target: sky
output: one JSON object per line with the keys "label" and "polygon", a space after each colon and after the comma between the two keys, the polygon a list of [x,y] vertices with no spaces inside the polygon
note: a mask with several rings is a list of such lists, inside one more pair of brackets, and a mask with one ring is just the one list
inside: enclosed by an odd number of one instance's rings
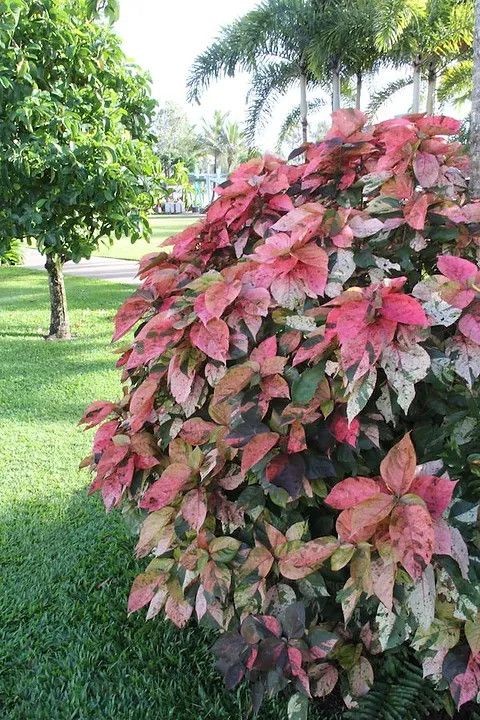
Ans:
{"label": "sky", "polygon": [[[183,107],[192,121],[200,125],[202,118],[211,118],[216,109],[229,113],[232,120],[243,122],[246,115],[246,98],[248,87],[248,77],[241,73],[234,77],[213,82],[201,98],[201,105],[186,103],[186,80],[191,66],[196,56],[205,49],[218,34],[221,28],[255,7],[259,0],[120,0],[120,19],[115,28],[121,37],[126,54],[151,74],[153,93],[158,102],[173,101]],[[272,116],[265,127],[258,132],[257,145],[263,150],[275,150],[279,131],[283,120],[287,114],[298,102],[298,94],[294,89],[279,101]],[[406,89],[384,108],[383,118],[408,111],[409,93]],[[312,118],[315,124],[322,120],[328,122],[329,112],[328,108]],[[381,87],[396,76],[384,71],[379,83]]]}
{"label": "sky", "polygon": [[242,121],[245,115],[248,78],[245,74],[215,82],[202,98],[201,105],[186,103],[186,82],[189,70],[196,56],[205,49],[216,36],[221,28],[258,5],[258,0],[121,0],[121,13],[116,29],[122,38],[124,48],[128,56],[151,74],[153,94],[160,103],[166,100],[173,101],[184,107],[194,122],[198,122],[204,117],[210,117],[216,109],[230,113],[232,119]]}

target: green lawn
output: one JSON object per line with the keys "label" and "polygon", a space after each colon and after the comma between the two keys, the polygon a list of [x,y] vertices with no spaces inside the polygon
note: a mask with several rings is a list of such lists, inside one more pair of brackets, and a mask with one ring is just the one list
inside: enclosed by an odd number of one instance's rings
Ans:
{"label": "green lawn", "polygon": [[198,220],[198,218],[177,218],[170,216],[156,216],[151,218],[152,236],[149,242],[142,240],[133,243],[127,238],[122,238],[116,241],[111,246],[107,243],[102,243],[95,255],[97,256],[124,259],[137,260],[146,254],[156,251],[160,242],[184,229],[188,225]]}
{"label": "green lawn", "polygon": [[[90,436],[75,426],[86,404],[95,399],[117,397],[120,388],[109,341],[113,312],[129,291],[127,286],[69,277],[66,282],[76,340],[69,342],[45,342],[41,337],[47,326],[47,284],[43,274],[8,268],[0,269],[0,662],[0,717],[4,720],[238,720],[245,718],[246,692],[228,693],[215,673],[208,647],[212,639],[193,627],[182,632],[160,619],[146,623],[142,614],[126,617],[126,602],[130,585],[140,566],[133,558],[134,538],[129,535],[119,513],[106,514],[97,497],[86,499],[87,472],[77,470],[78,462],[88,453]],[[260,714],[261,720],[282,720],[284,713],[270,703]]]}

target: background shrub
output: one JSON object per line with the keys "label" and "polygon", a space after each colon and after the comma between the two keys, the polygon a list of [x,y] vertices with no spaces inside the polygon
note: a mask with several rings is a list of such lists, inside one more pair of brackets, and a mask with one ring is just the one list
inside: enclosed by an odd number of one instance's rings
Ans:
{"label": "background shrub", "polygon": [[22,247],[20,241],[15,240],[10,243],[8,247],[3,248],[0,254],[0,265],[8,265],[12,266],[17,265],[21,265],[23,262],[23,258]]}
{"label": "background shrub", "polygon": [[[96,472],[90,491],[101,491],[107,509],[119,506],[140,525],[136,556],[152,558],[133,584],[128,605],[130,613],[148,605],[147,619],[163,611],[179,628],[192,618],[223,633],[215,644],[216,663],[230,689],[246,678],[252,685],[252,704],[258,710],[263,698],[291,686],[290,717],[305,718],[309,697],[338,699],[358,713],[377,706],[377,717],[417,717],[422,674],[438,687],[424,707],[461,707],[476,699],[480,684],[480,645],[478,564],[479,434],[478,378],[480,371],[480,271],[476,265],[480,204],[467,202],[465,174],[467,163],[460,144],[446,140],[460,125],[449,117],[406,116],[368,127],[362,112],[344,109],[333,114],[333,126],[322,143],[305,147],[305,161],[295,165],[271,156],[249,162],[233,172],[203,220],[174,237],[172,254],[151,254],[140,262],[141,287],[121,307],[116,318],[115,341],[135,327],[134,339],[125,346],[117,365],[123,369],[124,393],[118,402],[99,401],[88,408],[82,421],[96,430],[92,456],[85,461]],[[389,675],[402,678],[387,713],[379,710]]]}

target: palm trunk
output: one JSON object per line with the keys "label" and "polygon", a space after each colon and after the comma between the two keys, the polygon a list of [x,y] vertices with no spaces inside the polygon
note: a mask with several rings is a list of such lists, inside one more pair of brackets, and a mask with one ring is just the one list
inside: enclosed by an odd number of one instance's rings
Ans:
{"label": "palm trunk", "polygon": [[475,199],[480,198],[480,0],[476,0],[475,5],[474,53],[473,83],[471,115],[470,134],[470,154],[471,158],[470,181],[469,188],[471,197]]}
{"label": "palm trunk", "polygon": [[437,80],[437,76],[436,69],[433,63],[430,63],[429,67],[428,76],[427,98],[426,105],[426,110],[427,114],[432,115],[435,111],[436,89]]}
{"label": "palm trunk", "polygon": [[63,271],[63,262],[57,257],[47,256],[45,266],[48,274],[51,314],[48,338],[67,339],[71,337],[64,280]]}
{"label": "palm trunk", "polygon": [[307,116],[308,112],[307,96],[306,85],[306,78],[304,74],[300,74],[300,114],[302,129],[302,140],[305,144],[308,140],[308,120]]}
{"label": "palm trunk", "polygon": [[420,109],[420,97],[421,75],[421,64],[420,57],[417,57],[413,64],[413,86],[412,109],[412,113],[418,113]]}
{"label": "palm trunk", "polygon": [[361,103],[362,81],[362,76],[361,72],[357,72],[356,77],[356,109],[359,110],[361,109]]}
{"label": "palm trunk", "polygon": [[340,109],[340,74],[338,64],[335,64],[332,69],[332,110],[335,111]]}

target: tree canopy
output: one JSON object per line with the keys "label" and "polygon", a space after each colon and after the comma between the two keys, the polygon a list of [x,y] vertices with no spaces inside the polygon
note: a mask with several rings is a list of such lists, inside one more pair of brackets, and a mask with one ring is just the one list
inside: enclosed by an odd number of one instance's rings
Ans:
{"label": "tree canopy", "polygon": [[[61,267],[64,262],[89,257],[101,239],[128,235],[133,241],[150,233],[147,214],[155,199],[156,183],[161,171],[152,147],[149,131],[154,107],[147,77],[126,60],[117,37],[106,24],[89,18],[84,6],[65,0],[46,0],[30,2],[23,0],[4,0],[0,24],[0,203],[0,246],[7,247],[14,238],[32,241],[46,257],[50,278],[62,290]],[[68,323],[60,294],[52,305],[51,335],[68,335]],[[54,304],[61,317],[53,318]]]}

